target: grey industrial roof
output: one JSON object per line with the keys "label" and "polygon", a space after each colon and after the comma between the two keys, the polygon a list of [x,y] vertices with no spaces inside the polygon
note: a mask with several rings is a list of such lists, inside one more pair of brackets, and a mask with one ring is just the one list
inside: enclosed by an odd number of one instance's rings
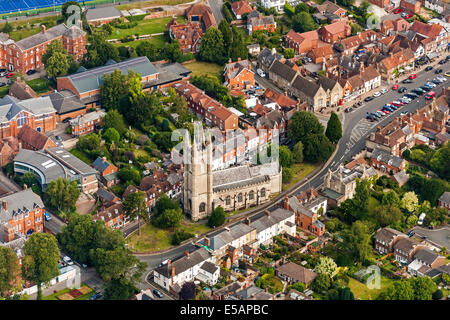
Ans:
{"label": "grey industrial roof", "polygon": [[211,254],[204,248],[202,247],[190,253],[189,256],[184,256],[174,261],[170,264],[166,264],[162,266],[155,269],[155,272],[160,274],[169,279],[171,275],[171,268],[175,266],[175,275],[179,274],[193,267],[194,266],[199,264],[211,258]]}
{"label": "grey industrial roof", "polygon": [[41,97],[24,100],[19,100],[13,97],[7,95],[0,99],[0,122],[5,122],[9,121],[13,118],[19,113],[24,110],[31,113],[35,115],[39,115],[51,113],[55,112],[53,105],[49,97]]}
{"label": "grey industrial roof", "polygon": [[54,92],[48,95],[55,109],[57,114],[61,115],[62,114],[68,113],[85,108],[84,102],[83,104],[76,95],[68,90],[61,90],[63,91]]}
{"label": "grey industrial roof", "polygon": [[119,10],[112,6],[108,7],[105,7],[90,9],[86,12],[86,17],[87,21],[92,21],[104,19],[108,19],[119,18],[121,15]]}
{"label": "grey industrial roof", "polygon": [[73,28],[79,30],[79,35],[84,34],[84,32],[77,26],[68,27],[64,24],[59,24],[47,30],[18,41],[17,40],[16,45],[22,50],[26,50],[36,46],[40,45],[45,42],[53,40],[63,35],[71,36],[71,31],[69,30]]}
{"label": "grey industrial roof", "polygon": [[116,69],[120,70],[125,75],[130,69],[137,73],[139,73],[142,78],[157,73],[156,69],[146,56],[143,57],[133,58],[115,64],[107,65],[87,70],[83,72],[76,73],[62,78],[67,78],[73,85],[80,94],[98,89],[103,84],[103,76],[112,72]]}
{"label": "grey industrial roof", "polygon": [[57,147],[55,148],[51,148],[44,150],[49,154],[60,162],[82,175],[94,174],[98,171],[88,165],[77,157],[73,155],[62,147]]}
{"label": "grey industrial roof", "polygon": [[42,175],[44,179],[41,184],[46,184],[61,177],[65,178],[69,177],[65,167],[50,156],[40,151],[34,151],[25,149],[21,149],[14,159],[14,163],[18,162],[32,167],[39,171]]}
{"label": "grey industrial roof", "polygon": [[30,189],[27,189],[20,191],[1,198],[0,199],[0,203],[5,200],[7,204],[7,210],[4,209],[2,205],[0,208],[0,222],[7,222],[16,215],[25,212],[32,211],[35,207],[44,208],[44,205],[40,197],[36,194]]}

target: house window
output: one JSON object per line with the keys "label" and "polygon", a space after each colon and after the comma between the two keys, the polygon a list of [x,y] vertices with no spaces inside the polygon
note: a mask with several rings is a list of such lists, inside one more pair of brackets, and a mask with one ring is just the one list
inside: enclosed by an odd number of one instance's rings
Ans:
{"label": "house window", "polygon": [[261,193],[260,191],[261,197],[265,197],[266,195],[266,191],[264,187],[262,190],[261,188]]}
{"label": "house window", "polygon": [[21,113],[18,117],[17,121],[17,125],[19,128],[23,126],[23,125],[27,123],[27,117],[25,113]]}
{"label": "house window", "polygon": [[249,193],[249,200],[253,200],[254,198],[254,192],[252,189]]}
{"label": "house window", "polygon": [[242,202],[243,200],[242,193],[239,193],[238,196],[238,202]]}
{"label": "house window", "polygon": [[204,212],[206,207],[206,205],[203,201],[199,206],[199,212]]}
{"label": "house window", "polygon": [[225,202],[226,205],[230,205],[231,201],[231,197],[229,196],[227,196]]}

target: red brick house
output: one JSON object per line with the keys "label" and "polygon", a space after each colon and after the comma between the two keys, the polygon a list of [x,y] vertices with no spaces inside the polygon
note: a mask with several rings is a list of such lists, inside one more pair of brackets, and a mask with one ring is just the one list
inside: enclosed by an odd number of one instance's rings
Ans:
{"label": "red brick house", "polygon": [[95,111],[84,114],[79,116],[74,119],[70,120],[71,131],[72,135],[77,137],[82,136],[88,134],[97,130],[101,127],[102,120],[106,113],[104,110],[100,109]]}
{"label": "red brick house", "polygon": [[35,130],[28,125],[26,123],[20,130],[18,135],[18,139],[21,144],[22,148],[36,151],[39,150],[56,147],[56,144],[48,137],[42,133]]}
{"label": "red brick house", "polygon": [[449,211],[450,211],[450,192],[447,191],[443,193],[438,200],[438,207],[445,208]]}
{"label": "red brick house", "polygon": [[92,165],[100,174],[103,179],[105,184],[109,187],[113,186],[119,182],[118,175],[117,177],[118,168],[114,165],[107,161],[106,157],[100,158],[99,156],[93,163]]}
{"label": "red brick house", "polygon": [[292,30],[291,30],[284,36],[286,46],[293,49],[296,54],[306,53],[311,50],[317,48],[319,36],[317,30],[302,33],[298,33]]}
{"label": "red brick house", "polygon": [[318,236],[322,236],[325,232],[325,226],[322,222],[318,220],[318,214],[308,209],[302,205],[300,201],[297,197],[294,196],[289,198],[286,197],[283,202],[283,208],[287,210],[295,212],[296,216],[296,225],[302,229],[310,232]]}
{"label": "red brick house", "polygon": [[339,21],[322,27],[318,29],[319,37],[319,39],[327,43],[333,44],[334,43],[351,35],[351,28],[347,21]]}
{"label": "red brick house", "polygon": [[40,197],[31,190],[25,187],[24,190],[0,198],[1,205],[0,210],[0,226],[2,229],[4,237],[1,241],[8,243],[15,239],[16,234],[23,235],[30,235],[36,232],[43,232],[44,224],[44,205]]}
{"label": "red brick house", "polygon": [[385,8],[389,6],[390,2],[390,0],[369,0],[369,2],[376,5],[381,8]]}
{"label": "red brick house", "polygon": [[371,154],[370,159],[370,165],[377,170],[390,175],[397,173],[406,169],[406,161],[402,158],[393,155],[383,150],[379,149],[375,149]]}
{"label": "red brick house", "polygon": [[307,53],[307,57],[311,58],[313,63],[317,64],[322,63],[325,59],[325,61],[330,60],[333,56],[333,50],[331,46],[332,45],[327,45],[313,49]]}
{"label": "red brick house", "polygon": [[180,24],[179,25],[175,17],[167,24],[166,28],[172,40],[176,39],[179,42],[181,51],[185,54],[186,53],[191,52],[196,55],[199,52],[201,39],[203,35],[203,31],[199,25],[195,23]]}
{"label": "red brick house", "polygon": [[186,17],[189,23],[201,23],[203,28],[203,30],[206,30],[210,27],[217,27],[217,25],[213,15],[210,7],[204,4],[200,3],[193,5],[187,9],[186,10]]}
{"label": "red brick house", "polygon": [[249,60],[241,60],[239,57],[237,62],[231,62],[231,59],[225,66],[224,74],[225,80],[225,86],[229,89],[249,90],[255,86],[254,73],[251,69],[251,65]]}
{"label": "red brick house", "polygon": [[17,138],[15,137],[7,137],[0,141],[0,166],[2,167],[7,164],[12,162],[14,158],[17,154],[19,151],[20,144]]}
{"label": "red brick house", "polygon": [[86,33],[77,26],[68,27],[64,24],[60,24],[47,30],[45,26],[41,24],[41,32],[16,42],[10,39],[3,41],[0,51],[0,62],[3,67],[10,71],[18,71],[24,74],[30,70],[43,69],[42,56],[45,53],[48,46],[52,41],[60,41],[68,54],[73,56],[76,61],[80,60],[86,52]]}
{"label": "red brick house", "polygon": [[420,1],[412,0],[401,0],[400,4],[400,8],[404,9],[406,11],[411,13],[412,14],[420,14],[421,8],[421,3]]}
{"label": "red brick house", "polygon": [[260,13],[258,11],[254,10],[247,17],[247,28],[250,35],[255,31],[262,30],[264,30],[270,33],[276,32],[275,31],[277,26],[273,16],[274,15],[264,16]]}
{"label": "red brick house", "polygon": [[115,229],[119,229],[128,224],[130,220],[129,217],[125,216],[123,209],[123,203],[117,203],[97,213],[93,216],[93,221],[103,221],[108,228]]}
{"label": "red brick house", "polygon": [[245,14],[248,14],[252,12],[253,10],[249,3],[245,1],[235,1],[237,2],[232,2],[231,5],[232,11],[236,17],[236,19],[242,19]]}

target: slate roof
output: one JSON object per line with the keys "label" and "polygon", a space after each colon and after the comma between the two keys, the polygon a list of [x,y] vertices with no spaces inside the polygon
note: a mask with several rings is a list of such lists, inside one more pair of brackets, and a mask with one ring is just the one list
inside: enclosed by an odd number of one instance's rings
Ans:
{"label": "slate roof", "polygon": [[103,201],[107,201],[111,202],[117,197],[112,193],[110,192],[105,189],[99,187],[96,193],[99,198]]}
{"label": "slate roof", "polygon": [[52,104],[50,98],[46,97],[40,97],[21,101],[13,97],[7,95],[0,99],[0,122],[7,122],[14,118],[17,114],[24,110],[31,113],[35,115],[49,114],[55,112]]}
{"label": "slate roof", "polygon": [[206,271],[211,274],[214,274],[219,267],[213,263],[207,261],[202,264],[201,269],[205,270]]}
{"label": "slate roof", "polygon": [[377,148],[375,149],[374,149],[372,153],[371,158],[375,159],[380,162],[382,162],[394,167],[399,168],[402,164],[404,160],[401,158],[393,155],[381,149]]}
{"label": "slate roof", "polygon": [[299,76],[293,81],[292,87],[302,92],[307,96],[311,98],[313,98],[316,94],[320,87],[319,85],[312,81],[310,81],[303,77]]}
{"label": "slate roof", "polygon": [[102,172],[108,168],[111,164],[105,159],[106,160],[102,159],[104,158],[98,157],[97,158],[93,163],[92,165],[97,171]]}
{"label": "slate roof", "polygon": [[264,65],[271,66],[274,61],[282,59],[284,57],[280,54],[278,52],[277,54],[275,48],[273,51],[267,48],[264,48],[260,53],[257,58],[258,62],[259,63]]}
{"label": "slate roof", "polygon": [[137,73],[139,73],[142,78],[158,73],[155,67],[146,56],[133,58],[117,63],[98,67],[87,70],[83,72],[73,74],[62,78],[67,78],[72,84],[78,92],[80,94],[96,90],[103,84],[103,75],[112,73],[116,69],[120,70],[123,74],[127,74],[130,69]]}
{"label": "slate roof", "polygon": [[2,205],[0,208],[0,222],[7,222],[14,217],[14,216],[23,212],[32,211],[36,206],[40,208],[44,208],[44,205],[40,197],[36,194],[30,189],[26,189],[21,191],[8,195],[4,197],[0,198],[0,203],[5,200],[7,204],[7,210],[4,209]]}
{"label": "slate roof", "polygon": [[78,116],[74,119],[71,119],[69,123],[71,124],[69,125],[75,125],[82,126],[89,122],[98,120],[103,118],[106,114],[105,110],[101,109],[90,112],[89,112],[83,115]]}
{"label": "slate roof", "polygon": [[64,24],[59,24],[47,30],[18,41],[17,40],[16,45],[22,50],[26,50],[42,44],[48,41],[54,40],[66,34],[70,36],[70,29],[78,29],[79,35],[86,33],[77,26],[68,27]]}
{"label": "slate roof", "polygon": [[424,248],[420,250],[414,255],[414,259],[417,259],[423,262],[428,265],[430,265],[440,256],[438,253],[427,248]]}
{"label": "slate roof", "polygon": [[90,9],[86,12],[86,17],[87,21],[91,21],[100,20],[106,19],[119,18],[121,15],[119,10],[112,6],[107,6],[109,7],[105,7]]}
{"label": "slate roof", "polygon": [[175,267],[175,276],[191,268],[196,265],[198,265],[211,258],[211,254],[204,248],[202,247],[190,253],[189,256],[184,256],[176,260],[171,262],[170,267],[168,263],[164,265],[155,269],[155,272],[160,274],[167,278],[171,278],[171,270],[172,266]]}
{"label": "slate roof", "polygon": [[253,231],[254,229],[244,223],[240,223],[226,229],[221,230],[218,234],[208,236],[210,243],[209,247],[213,250],[217,250],[226,246],[234,240],[239,238]]}
{"label": "slate roof", "polygon": [[296,77],[297,73],[297,71],[284,64],[277,60],[273,64],[270,69],[270,72],[272,72],[284,79],[290,83]]}
{"label": "slate roof", "polygon": [[288,199],[288,203],[291,208],[296,212],[299,212],[309,217],[311,217],[313,216],[313,212],[302,205],[298,198],[294,196],[293,196]]}
{"label": "slate roof", "polygon": [[317,276],[315,272],[297,264],[292,262],[291,262],[284,264],[277,268],[277,271],[299,282],[307,284],[311,283]]}
{"label": "slate roof", "polygon": [[294,212],[289,211],[282,208],[277,208],[275,211],[271,212],[269,216],[265,215],[254,221],[250,223],[250,227],[257,229],[257,233],[260,233],[262,231],[272,227],[272,226],[277,224],[285,220],[294,215]]}
{"label": "slate roof", "polygon": [[322,86],[322,87],[325,91],[330,90],[330,91],[336,86],[337,82],[336,80],[328,78],[328,77],[323,76],[319,76],[318,83],[318,84]]}
{"label": "slate roof", "polygon": [[450,204],[450,192],[447,191],[445,192],[440,196],[439,201],[443,202],[444,203]]}
{"label": "slate roof", "polygon": [[401,238],[394,246],[395,251],[400,250],[404,252],[408,253],[414,249],[414,248],[418,243],[415,241],[409,238]]}
{"label": "slate roof", "polygon": [[247,69],[251,72],[253,73],[251,70],[251,66],[249,60],[242,60],[240,61],[234,62],[226,64],[225,69],[224,71],[228,78],[231,79],[235,78],[238,74],[239,75],[242,70]]}

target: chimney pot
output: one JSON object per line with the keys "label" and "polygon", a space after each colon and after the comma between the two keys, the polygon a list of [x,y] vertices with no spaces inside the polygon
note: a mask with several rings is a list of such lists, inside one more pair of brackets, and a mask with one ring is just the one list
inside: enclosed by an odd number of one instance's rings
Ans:
{"label": "chimney pot", "polygon": [[4,210],[8,210],[7,203],[7,201],[3,200],[2,202],[2,206]]}
{"label": "chimney pot", "polygon": [[265,211],[266,215],[270,217],[270,212],[271,211],[267,210]]}
{"label": "chimney pot", "polygon": [[45,25],[41,25],[41,29],[42,33],[45,33],[46,31],[46,26]]}
{"label": "chimney pot", "polygon": [[27,190],[27,184],[24,184],[23,189],[26,190]]}

